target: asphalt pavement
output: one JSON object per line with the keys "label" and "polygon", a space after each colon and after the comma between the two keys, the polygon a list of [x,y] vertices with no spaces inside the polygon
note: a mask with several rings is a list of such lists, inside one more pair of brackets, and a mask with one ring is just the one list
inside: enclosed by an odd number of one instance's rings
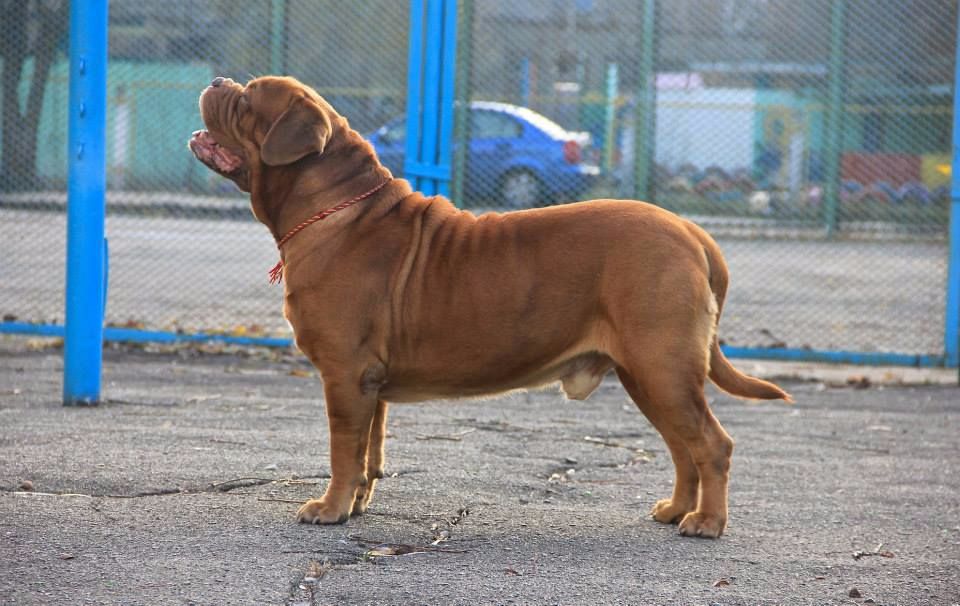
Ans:
{"label": "asphalt pavement", "polygon": [[[220,346],[134,349],[111,347],[104,364],[104,404],[89,408],[66,408],[60,405],[62,360],[60,351],[41,341],[3,336],[0,340],[0,603],[21,604],[470,604],[828,605],[837,604],[960,605],[960,391],[944,373],[808,368],[803,380],[784,381],[798,403],[746,403],[710,390],[712,409],[737,441],[732,472],[729,529],[719,541],[685,538],[646,515],[654,501],[670,494],[673,467],[661,439],[611,378],[586,402],[567,402],[556,389],[518,393],[497,399],[393,406],[390,415],[386,472],[367,514],[334,527],[299,525],[293,518],[298,502],[321,493],[328,474],[327,435],[320,381],[299,354],[283,350],[247,350]],[[782,367],[736,364],[769,375],[784,374]]]}

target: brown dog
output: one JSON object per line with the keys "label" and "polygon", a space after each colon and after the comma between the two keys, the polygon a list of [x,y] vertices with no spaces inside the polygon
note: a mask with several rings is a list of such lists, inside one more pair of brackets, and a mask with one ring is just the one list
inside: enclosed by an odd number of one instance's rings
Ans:
{"label": "brown dog", "polygon": [[657,502],[651,513],[658,522],[678,523],[682,535],[718,537],[727,523],[727,485],[733,442],[713,415],[703,395],[706,377],[734,396],[762,399],[790,399],[778,386],[741,374],[720,352],[716,330],[728,283],[728,271],[717,244],[699,227],[657,207],[642,202],[605,200],[476,217],[440,197],[424,197],[380,165],[371,146],[312,89],[291,78],[261,77],[244,86],[219,77],[200,96],[200,108],[207,130],[194,133],[189,145],[198,159],[251,194],[252,211],[280,243],[285,291],[284,312],[294,331],[296,343],[323,377],[329,427],[332,478],[323,497],[304,503],[297,518],[306,523],[341,523],[367,509],[377,479],[383,477],[387,403],[498,393],[560,381],[568,398],[585,399],[611,369],[669,447],[677,471],[672,497]]}

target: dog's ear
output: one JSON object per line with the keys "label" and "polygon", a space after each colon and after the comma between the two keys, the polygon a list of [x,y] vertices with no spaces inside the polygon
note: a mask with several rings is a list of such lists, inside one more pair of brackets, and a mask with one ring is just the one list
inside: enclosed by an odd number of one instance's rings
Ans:
{"label": "dog's ear", "polygon": [[326,112],[310,99],[300,98],[293,103],[271,126],[261,146],[261,158],[266,165],[278,166],[292,163],[311,153],[322,152],[330,136],[332,128],[330,120]]}

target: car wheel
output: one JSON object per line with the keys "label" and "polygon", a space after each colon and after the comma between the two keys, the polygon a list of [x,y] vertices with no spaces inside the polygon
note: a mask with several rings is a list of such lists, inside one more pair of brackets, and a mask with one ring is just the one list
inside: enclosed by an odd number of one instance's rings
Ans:
{"label": "car wheel", "polygon": [[517,170],[509,173],[503,177],[500,192],[503,205],[510,209],[532,208],[542,203],[541,194],[542,187],[538,178],[528,170]]}

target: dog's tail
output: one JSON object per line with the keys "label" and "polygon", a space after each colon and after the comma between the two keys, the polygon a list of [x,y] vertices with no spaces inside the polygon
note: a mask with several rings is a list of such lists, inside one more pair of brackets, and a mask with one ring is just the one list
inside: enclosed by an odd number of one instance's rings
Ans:
{"label": "dog's tail", "polygon": [[789,394],[773,383],[744,374],[733,366],[724,355],[719,345],[716,335],[714,335],[711,345],[709,378],[721,389],[733,395],[753,399],[781,399],[789,403],[795,401]]}
{"label": "dog's tail", "polygon": [[[715,324],[710,346],[710,359],[709,378],[721,389],[735,396],[754,399],[781,399],[792,404],[793,400],[789,394],[773,383],[749,376],[736,369],[724,355],[720,347]],[[691,224],[695,235],[702,245],[708,263],[709,273],[709,283],[717,304],[716,324],[718,324],[722,311],[729,280],[728,270],[719,247],[710,235],[696,225]]]}

